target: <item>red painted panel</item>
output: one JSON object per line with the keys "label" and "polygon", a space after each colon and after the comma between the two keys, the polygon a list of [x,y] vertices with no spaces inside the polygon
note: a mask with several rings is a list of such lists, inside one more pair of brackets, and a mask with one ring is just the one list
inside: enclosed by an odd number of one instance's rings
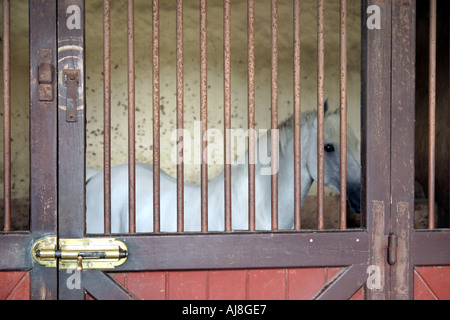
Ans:
{"label": "red painted panel", "polygon": [[271,300],[277,300],[286,299],[286,277],[287,271],[284,269],[266,269],[262,270],[256,269],[258,270],[248,270],[248,289],[247,298],[251,300],[258,300],[262,299]]}
{"label": "red painted panel", "polygon": [[[441,267],[417,267],[416,272],[420,277],[422,282],[427,286],[431,294],[440,300],[450,300],[450,266],[445,266]],[[415,281],[418,277],[415,277]]]}
{"label": "red painted panel", "polygon": [[174,271],[168,273],[168,299],[173,300],[178,300],[182,299],[191,300],[199,299],[202,300],[206,299],[207,295],[207,271]]}
{"label": "red painted panel", "polygon": [[364,286],[360,288],[350,299],[351,300],[364,300]]}
{"label": "red painted panel", "polygon": [[313,298],[325,284],[325,270],[322,268],[303,268],[301,269],[292,269],[288,270],[288,299],[309,300]]}
{"label": "red painted panel", "polygon": [[414,299],[417,300],[435,300],[437,299],[429,289],[428,287],[420,275],[415,270],[414,275]]}
{"label": "red painted panel", "polygon": [[[300,268],[296,269],[270,269],[236,270],[192,271],[150,272],[120,273],[111,274],[114,279],[120,283],[138,298],[143,299],[210,299],[214,300],[277,299],[311,299],[321,290],[323,286],[334,278],[342,269],[338,268]],[[364,299],[363,289],[360,289],[352,299]]]}
{"label": "red painted panel", "polygon": [[325,282],[327,283],[331,281],[335,277],[342,271],[342,268],[326,268],[325,271]]}
{"label": "red painted panel", "polygon": [[208,299],[215,300],[246,300],[246,288],[247,270],[222,270],[220,271],[208,271]]}
{"label": "red painted panel", "polygon": [[0,300],[30,300],[30,281],[28,272],[18,271],[14,271],[10,272],[0,272]]}
{"label": "red painted panel", "polygon": [[127,273],[127,284],[126,288],[138,298],[146,300],[164,300],[166,297],[166,272],[141,272],[137,273]]}

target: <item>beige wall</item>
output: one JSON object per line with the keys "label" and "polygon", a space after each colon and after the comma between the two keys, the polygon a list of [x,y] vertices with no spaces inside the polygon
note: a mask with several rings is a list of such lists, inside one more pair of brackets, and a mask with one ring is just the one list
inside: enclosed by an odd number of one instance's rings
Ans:
{"label": "beige wall", "polygon": [[[26,86],[28,79],[27,1],[12,1],[13,76],[12,80],[13,106],[13,152],[14,196],[19,198],[28,196],[28,91]],[[102,0],[90,0],[86,2],[87,128],[87,167],[101,168],[103,161],[103,148],[102,35]],[[136,42],[136,143],[137,161],[152,163],[152,90],[151,1],[135,0]],[[112,5],[112,162],[118,164],[127,162],[127,110],[126,1],[113,0]],[[174,145],[171,136],[176,124],[175,75],[175,1],[160,1],[161,123],[161,163],[163,170],[171,175],[175,175],[175,164],[171,162],[170,154]],[[199,1],[186,0],[184,8],[184,76],[185,128],[193,132],[194,122],[200,120],[199,103]],[[232,127],[247,129],[247,101],[246,0],[232,1],[232,49]],[[208,3],[208,127],[223,130],[223,104],[222,1],[214,0]],[[256,0],[256,118],[257,128],[270,128],[270,2]],[[317,76],[316,51],[316,5],[314,0],[303,0],[301,8],[301,45],[302,111],[315,109]],[[283,121],[293,113],[292,52],[292,1],[279,0],[279,121]],[[360,132],[360,1],[350,0],[348,4],[348,120],[359,138]],[[337,108],[339,101],[339,1],[325,1],[325,94],[329,99],[331,109]],[[200,182],[199,165],[187,165],[185,169],[185,181]],[[221,165],[210,164],[209,174],[212,179],[221,169]]]}

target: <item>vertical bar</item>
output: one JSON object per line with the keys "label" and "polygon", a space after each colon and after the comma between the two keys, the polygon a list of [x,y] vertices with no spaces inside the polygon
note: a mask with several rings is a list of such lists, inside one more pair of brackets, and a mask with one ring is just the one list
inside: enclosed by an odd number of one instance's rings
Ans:
{"label": "vertical bar", "polygon": [[294,18],[294,226],[295,230],[301,230],[301,96],[300,89],[301,91],[300,82],[301,82],[300,71],[300,0],[294,0],[294,6],[293,10]]}
{"label": "vertical bar", "polygon": [[224,183],[225,215],[225,231],[231,231],[231,199],[231,143],[230,139],[231,121],[231,45],[231,5],[230,0],[224,0],[224,14],[223,18],[224,32],[223,38],[224,44],[224,130],[225,134],[224,139],[224,158],[225,162],[224,175]]}
{"label": "vertical bar", "polygon": [[[363,195],[362,199],[365,212],[362,216],[362,227],[366,228],[369,235],[369,258],[368,265],[375,265],[379,267],[380,286],[364,292],[366,299],[387,299],[387,277],[388,271],[386,252],[386,235],[388,231],[384,228],[390,225],[391,201],[390,197],[391,161],[391,58],[392,49],[391,24],[392,20],[391,9],[391,0],[363,0],[362,5],[362,15],[361,32],[362,36],[361,87],[361,98],[362,108],[361,112],[362,160],[362,181]],[[377,5],[383,14],[380,23],[380,29],[368,29],[366,22],[372,13],[369,9],[373,5]]]}
{"label": "vertical bar", "polygon": [[104,72],[103,93],[104,101],[104,229],[105,233],[111,233],[111,56],[110,11],[110,0],[104,0],[104,12],[103,16],[104,20],[103,28],[104,54],[103,66]]}
{"label": "vertical bar", "polygon": [[135,159],[136,161],[135,154],[135,55],[134,32],[134,0],[128,0],[127,5],[127,29],[128,31],[127,44],[128,74],[128,156],[129,194],[129,232],[134,234],[136,230],[135,219]]}
{"label": "vertical bar", "polygon": [[201,232],[208,232],[208,175],[207,154],[206,150],[207,146],[207,139],[206,135],[207,129],[207,0],[201,0],[200,5],[200,56],[201,61],[200,70],[200,101],[201,133],[201,207]]}
{"label": "vertical bar", "polygon": [[152,78],[153,86],[152,92],[153,102],[153,232],[160,232],[160,87],[159,39],[159,0],[153,0],[152,17],[153,25],[152,30],[153,52],[153,65],[152,70],[153,80]]}
{"label": "vertical bar", "polygon": [[430,0],[430,4],[429,47],[429,148],[428,171],[428,229],[434,229],[435,223],[435,155],[436,115],[435,111],[436,99],[436,0]]}
{"label": "vertical bar", "polygon": [[317,106],[317,150],[318,166],[317,164],[318,177],[317,186],[318,184],[317,197],[318,221],[318,229],[321,230],[324,226],[324,0],[318,0],[317,15],[318,15],[317,38],[318,61]]}
{"label": "vertical bar", "polygon": [[271,138],[271,192],[272,199],[271,204],[272,226],[272,230],[278,230],[278,144],[279,146],[278,137],[278,60],[278,18],[277,20],[278,12],[278,0],[272,0],[271,3],[271,127],[272,131]]}
{"label": "vertical bar", "polygon": [[[58,17],[57,25],[58,31],[57,44],[58,72],[57,98],[58,109],[58,147],[57,151],[58,175],[57,185],[58,195],[57,199],[58,207],[58,238],[79,238],[85,235],[85,194],[86,134],[85,117],[86,113],[85,94],[85,44],[84,39],[85,29],[84,0],[61,0],[57,3]],[[66,284],[71,274],[59,269],[59,286],[58,294],[60,299],[84,299],[84,290],[83,285],[70,289]],[[77,94],[76,99],[70,98],[68,85],[70,78],[64,75],[66,69],[76,70],[79,75],[78,90],[74,90]],[[74,101],[78,101],[74,113],[75,121],[67,121],[67,107]],[[68,13],[77,16],[79,24],[74,21],[68,20]],[[42,0],[38,5],[42,6]]]}
{"label": "vertical bar", "polygon": [[404,1],[392,1],[392,29],[391,86],[391,170],[391,205],[390,228],[389,232],[396,235],[395,249],[398,258],[395,264],[389,266],[388,298],[392,300],[414,299],[413,289],[414,285],[414,268],[412,248],[412,242],[414,227],[414,168],[415,108],[415,89],[416,79],[415,75],[416,47],[416,0],[406,0]]}
{"label": "vertical bar", "polygon": [[184,232],[184,173],[183,134],[184,119],[183,114],[183,87],[184,83],[183,72],[183,0],[177,0],[176,5],[176,78],[177,86],[176,90],[177,100],[176,106],[177,112],[177,154],[178,158],[177,167],[177,232]]}
{"label": "vertical bar", "polygon": [[248,140],[248,181],[249,219],[249,230],[254,232],[255,228],[255,51],[254,40],[255,32],[254,28],[255,24],[254,0],[247,0],[247,34],[248,76],[248,133],[249,131]]}
{"label": "vertical bar", "polygon": [[347,32],[347,0],[341,0],[340,5],[340,228],[344,231],[347,227],[347,211],[346,213],[347,205],[346,197],[347,191],[347,182],[346,184],[347,176],[347,40],[346,36]]}
{"label": "vertical bar", "polygon": [[3,159],[4,181],[4,231],[11,231],[11,104],[10,63],[10,0],[3,0],[3,106],[3,140],[4,146]]}
{"label": "vertical bar", "polygon": [[[57,122],[58,110],[57,99],[50,101],[39,101],[38,71],[40,62],[39,53],[46,50],[51,56],[49,60],[53,66],[57,66],[57,39],[56,35],[57,25],[57,2],[52,0],[31,0],[29,4],[29,28],[30,36],[29,49],[30,65],[29,69],[30,87],[29,125],[30,129],[30,225],[34,239],[38,239],[50,234],[57,234],[58,228],[57,224],[58,200],[57,184],[58,176],[57,170],[58,130]],[[30,272],[30,296],[31,300],[57,299],[58,291],[58,274],[56,269],[48,268],[33,268]],[[57,87],[57,74],[56,69],[52,75],[52,84],[53,96],[56,97]],[[4,43],[6,39],[2,38]]]}

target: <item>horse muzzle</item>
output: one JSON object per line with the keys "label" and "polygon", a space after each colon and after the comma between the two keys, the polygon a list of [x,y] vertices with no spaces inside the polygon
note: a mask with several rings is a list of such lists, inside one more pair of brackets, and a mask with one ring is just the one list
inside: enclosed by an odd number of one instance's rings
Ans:
{"label": "horse muzzle", "polygon": [[361,190],[360,185],[359,187],[353,188],[348,188],[347,193],[347,199],[350,205],[351,210],[355,213],[360,213],[361,211]]}

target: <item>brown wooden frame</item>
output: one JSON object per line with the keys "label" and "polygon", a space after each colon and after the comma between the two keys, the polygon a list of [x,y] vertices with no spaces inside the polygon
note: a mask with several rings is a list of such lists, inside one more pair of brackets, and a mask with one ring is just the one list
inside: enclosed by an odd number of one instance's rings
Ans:
{"label": "brown wooden frame", "polygon": [[[365,291],[366,299],[413,299],[413,272],[416,265],[450,265],[450,230],[414,231],[414,144],[415,38],[416,0],[364,0],[362,7],[362,120],[363,218],[362,229],[337,231],[241,232],[162,234],[163,233],[114,235],[129,247],[129,260],[115,270],[119,272],[154,270],[283,268],[298,267],[344,267],[342,271],[317,295],[316,299],[348,299],[365,284],[367,267],[374,264],[380,267],[382,282],[381,288]],[[69,290],[65,284],[69,273],[37,266],[29,254],[33,241],[48,235],[69,238],[85,236],[84,218],[85,196],[85,169],[84,20],[81,29],[69,30],[65,27],[67,5],[79,5],[84,18],[84,0],[64,0],[59,2],[30,0],[30,77],[31,231],[22,233],[0,232],[1,270],[31,270],[31,299],[84,299],[86,292],[99,299],[129,299],[134,297],[106,273],[98,270],[83,270],[82,275],[83,284],[80,290]],[[79,105],[76,122],[66,122],[65,102],[66,91],[65,83],[57,83],[57,74],[65,68],[80,69],[82,93],[78,97]],[[54,67],[53,78],[54,101],[43,102],[38,100],[36,81],[39,63],[37,51],[42,48],[51,50]],[[377,5],[381,11],[381,29],[366,29],[367,9],[370,5]],[[397,235],[397,261],[390,266],[388,260],[389,234]]]}

